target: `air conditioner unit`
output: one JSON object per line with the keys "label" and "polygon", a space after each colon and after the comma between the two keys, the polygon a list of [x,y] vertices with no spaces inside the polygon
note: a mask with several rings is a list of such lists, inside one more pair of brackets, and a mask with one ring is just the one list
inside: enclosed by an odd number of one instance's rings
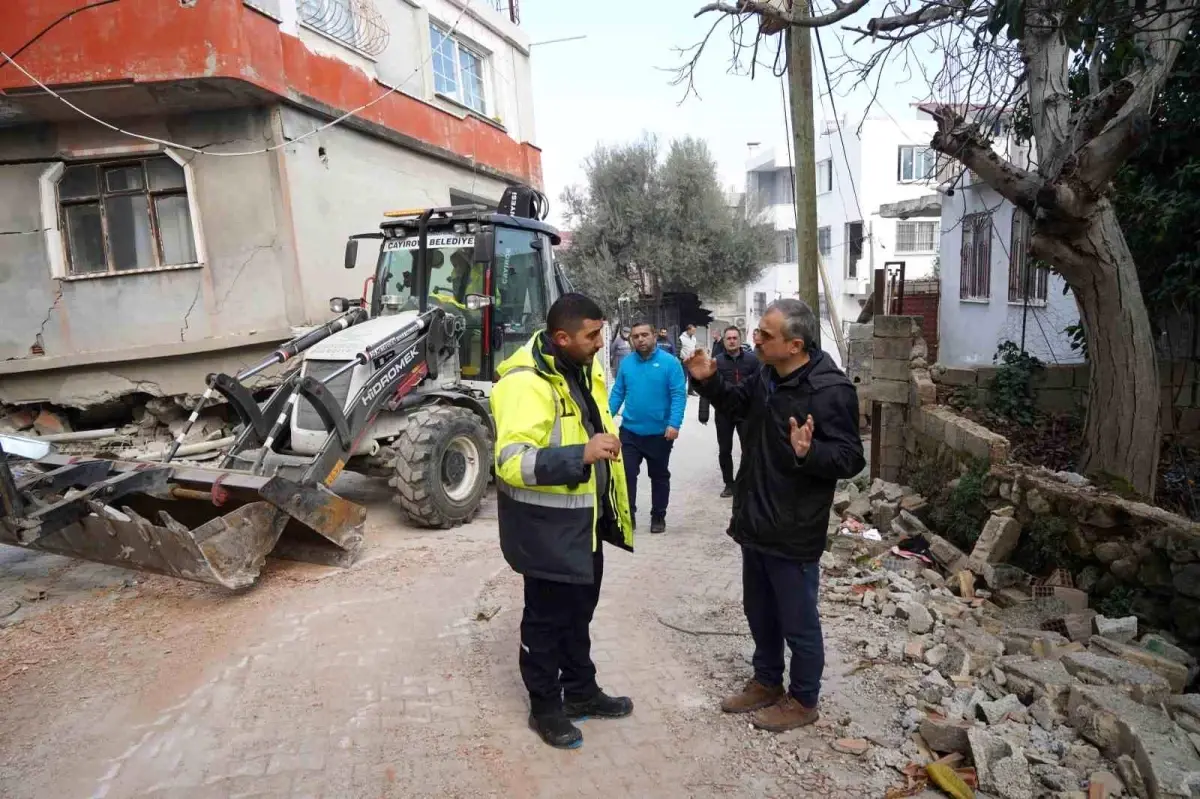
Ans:
{"label": "air conditioner unit", "polygon": [[869,295],[871,291],[870,278],[866,277],[858,278],[846,278],[843,286],[843,290],[846,295],[855,296],[855,297]]}

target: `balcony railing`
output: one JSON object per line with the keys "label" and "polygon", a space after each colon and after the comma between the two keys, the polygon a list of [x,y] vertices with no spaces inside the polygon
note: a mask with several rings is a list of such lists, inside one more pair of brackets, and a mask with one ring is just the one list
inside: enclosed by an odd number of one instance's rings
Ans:
{"label": "balcony railing", "polygon": [[485,0],[488,5],[498,12],[503,14],[508,17],[513,24],[520,25],[519,0]]}

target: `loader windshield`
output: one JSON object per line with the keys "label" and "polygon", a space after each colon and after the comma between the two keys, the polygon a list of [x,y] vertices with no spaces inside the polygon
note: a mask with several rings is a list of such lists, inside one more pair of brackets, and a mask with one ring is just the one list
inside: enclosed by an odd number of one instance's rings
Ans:
{"label": "loader windshield", "polygon": [[[432,234],[428,236],[428,305],[436,305],[463,318],[466,326],[460,350],[460,363],[463,375],[469,378],[478,374],[482,359],[482,312],[466,308],[466,295],[484,293],[483,264],[473,264],[474,235]],[[383,248],[380,275],[381,294],[395,296],[401,310],[419,310],[419,304],[413,293],[417,283],[415,273],[418,251],[419,237],[387,240]]]}

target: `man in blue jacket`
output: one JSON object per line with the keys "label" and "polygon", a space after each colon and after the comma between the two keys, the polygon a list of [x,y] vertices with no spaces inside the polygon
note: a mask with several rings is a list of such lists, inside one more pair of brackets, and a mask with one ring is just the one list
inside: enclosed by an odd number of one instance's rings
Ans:
{"label": "man in blue jacket", "polygon": [[687,395],[686,381],[680,361],[659,346],[654,329],[647,321],[632,326],[630,340],[635,352],[621,362],[609,399],[611,415],[621,412],[622,419],[620,435],[631,511],[636,514],[637,481],[642,461],[646,462],[652,490],[651,533],[663,533],[670,492],[669,458],[683,421]]}

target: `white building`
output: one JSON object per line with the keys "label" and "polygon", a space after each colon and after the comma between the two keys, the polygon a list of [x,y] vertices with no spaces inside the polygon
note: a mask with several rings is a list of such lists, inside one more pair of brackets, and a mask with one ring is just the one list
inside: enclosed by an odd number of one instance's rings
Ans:
{"label": "white building", "polygon": [[[937,126],[926,113],[917,109],[913,120],[867,119],[858,127],[844,120],[840,126],[835,122],[821,122],[816,133],[818,244],[833,301],[825,297],[825,284],[819,286],[825,306],[822,316],[826,336],[832,340],[834,320],[844,328],[857,317],[870,292],[872,268],[904,262],[906,278],[928,277],[934,273],[939,243],[937,220],[883,218],[878,214],[881,206],[932,194],[936,181],[936,157],[928,145]],[[760,209],[778,232],[777,262],[768,266],[759,280],[746,288],[748,325],[753,327],[766,304],[779,297],[796,296],[798,288],[791,162],[786,146],[753,149],[746,165],[748,206]],[[825,350],[835,354],[836,348],[827,340]]]}
{"label": "white building", "polygon": [[[968,172],[939,186],[941,197],[939,349],[938,361],[948,366],[990,365],[1000,344],[1010,340],[1047,364],[1081,362],[1083,356],[1072,350],[1064,329],[1079,322],[1078,306],[1061,277],[1031,261],[1028,252],[1030,230],[1028,216]],[[1019,146],[1002,134],[995,143],[996,150],[1019,165],[1029,167],[1028,147]]]}

